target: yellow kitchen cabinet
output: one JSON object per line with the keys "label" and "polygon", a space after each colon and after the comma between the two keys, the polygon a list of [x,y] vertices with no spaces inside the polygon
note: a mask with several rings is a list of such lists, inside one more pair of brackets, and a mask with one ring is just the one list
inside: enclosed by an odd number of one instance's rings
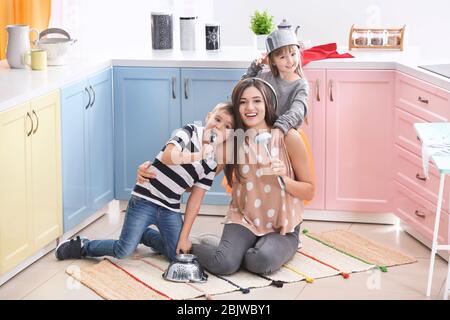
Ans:
{"label": "yellow kitchen cabinet", "polygon": [[31,227],[30,201],[31,187],[30,179],[31,165],[31,138],[26,135],[31,130],[30,109],[30,103],[27,103],[0,113],[0,275],[10,269],[33,253],[34,247]]}
{"label": "yellow kitchen cabinet", "polygon": [[60,105],[59,90],[47,95],[33,100],[0,113],[0,274],[3,274],[54,240],[62,234],[62,225],[60,139]]}

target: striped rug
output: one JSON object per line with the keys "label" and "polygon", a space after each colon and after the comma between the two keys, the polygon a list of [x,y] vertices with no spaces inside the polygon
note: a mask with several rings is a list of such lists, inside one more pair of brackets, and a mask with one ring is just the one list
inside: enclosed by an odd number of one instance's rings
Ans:
{"label": "striped rug", "polygon": [[209,299],[216,295],[241,290],[244,294],[253,289],[274,285],[281,287],[283,283],[306,281],[311,283],[318,279],[335,276],[340,276],[346,279],[351,279],[351,273],[362,272],[376,268],[387,271],[387,267],[416,262],[416,259],[395,249],[379,244],[356,233],[344,230],[336,230],[319,233],[311,233],[305,230],[301,236],[302,246],[291,260],[277,271],[269,275],[263,276],[256,275],[242,270],[230,276],[217,276],[208,273],[208,281],[202,284],[192,283],[177,283],[164,280],[162,274],[169,264],[162,256],[145,254],[146,250],[140,249],[134,257],[120,260],[112,258],[107,258],[93,265],[83,268],[74,274],[73,268],[68,268],[66,272],[105,299],[111,300],[160,299],[158,300],[205,298]]}

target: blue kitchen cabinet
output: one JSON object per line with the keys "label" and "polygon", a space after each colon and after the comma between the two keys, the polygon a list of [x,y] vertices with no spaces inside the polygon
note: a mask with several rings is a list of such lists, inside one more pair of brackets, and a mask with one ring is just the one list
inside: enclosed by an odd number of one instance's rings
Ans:
{"label": "blue kitchen cabinet", "polygon": [[[205,118],[208,112],[212,110],[214,106],[221,102],[231,101],[231,94],[234,87],[246,69],[197,69],[181,68],[182,88],[182,100],[181,115],[182,123],[198,123],[205,124]],[[213,185],[210,190],[206,193],[203,203],[208,204],[229,204],[230,198],[221,185],[224,175],[223,172],[215,178]],[[187,196],[183,195],[183,201],[187,201]]]}
{"label": "blue kitchen cabinet", "polygon": [[[197,122],[204,124],[205,116],[217,103],[231,99],[231,91],[245,70],[241,69],[226,69],[152,68],[114,67],[115,131],[115,180],[116,184],[115,197],[121,200],[128,200],[133,187],[136,181],[136,172],[138,165],[147,160],[152,160],[175,130],[185,124]],[[205,197],[204,204],[229,204],[229,198],[220,184],[223,178],[223,172],[215,181],[214,185]],[[185,202],[187,197],[182,197]]]}
{"label": "blue kitchen cabinet", "polygon": [[63,217],[64,233],[82,222],[114,198],[114,184],[113,165],[114,161],[113,144],[113,120],[111,68],[76,83],[65,86],[61,90],[62,170],[63,200]]}
{"label": "blue kitchen cabinet", "polygon": [[176,68],[150,68],[114,67],[115,146],[115,198],[121,200],[128,200],[136,181],[136,172],[138,165],[148,160],[153,160],[164,144],[169,138],[174,130],[180,127],[181,123],[180,100],[180,70]]}

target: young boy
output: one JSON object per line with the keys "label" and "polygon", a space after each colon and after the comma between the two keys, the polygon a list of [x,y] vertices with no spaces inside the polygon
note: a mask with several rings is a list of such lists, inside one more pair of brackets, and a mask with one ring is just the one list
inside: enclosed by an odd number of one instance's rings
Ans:
{"label": "young boy", "polygon": [[[220,146],[226,139],[235,122],[231,103],[220,103],[207,115],[205,127],[200,127],[194,124],[189,124],[180,129],[165,145],[154,160],[152,165],[153,179],[136,183],[129,202],[124,222],[119,240],[91,240],[79,236],[61,243],[57,248],[55,254],[58,260],[73,259],[79,259],[85,257],[111,256],[120,259],[131,255],[140,243],[150,247],[161,253],[171,261],[175,258],[176,254],[181,251],[187,253],[191,248],[191,243],[188,237],[193,223],[198,212],[205,193],[211,186],[216,173],[222,169],[214,159],[213,148],[209,143],[212,131],[216,137],[214,142],[215,146]],[[188,189],[192,190],[187,203],[184,223],[180,210],[181,195]],[[148,227],[155,224],[159,231]]]}

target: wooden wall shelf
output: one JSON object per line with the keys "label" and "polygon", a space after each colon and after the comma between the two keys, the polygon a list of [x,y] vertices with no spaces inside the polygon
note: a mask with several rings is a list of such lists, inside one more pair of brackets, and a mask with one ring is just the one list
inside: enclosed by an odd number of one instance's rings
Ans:
{"label": "wooden wall shelf", "polygon": [[405,25],[399,28],[358,28],[352,25],[349,36],[349,50],[362,48],[363,49],[384,49],[399,50],[403,51]]}

